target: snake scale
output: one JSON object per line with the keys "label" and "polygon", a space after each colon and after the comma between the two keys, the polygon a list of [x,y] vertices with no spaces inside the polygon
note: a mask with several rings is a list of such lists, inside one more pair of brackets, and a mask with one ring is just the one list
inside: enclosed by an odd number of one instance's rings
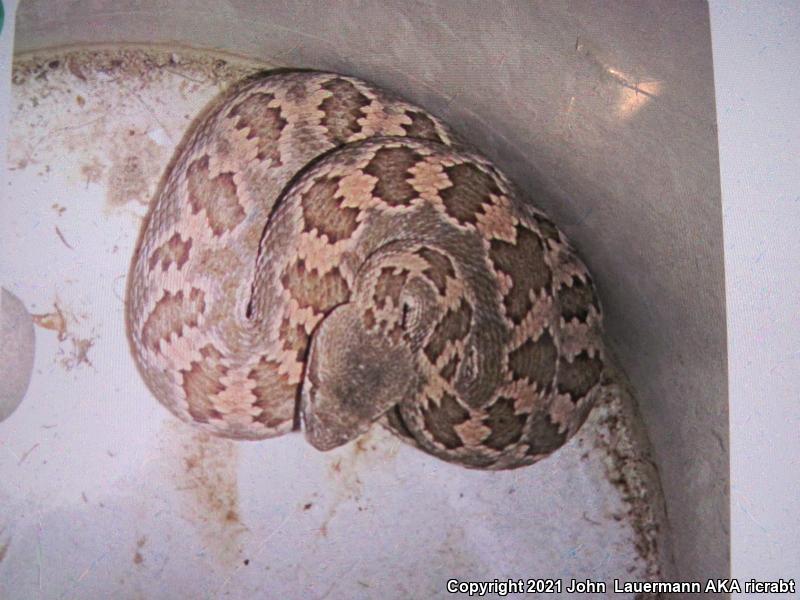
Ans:
{"label": "snake scale", "polygon": [[600,306],[589,273],[566,239],[545,214],[529,206],[503,174],[436,117],[386,91],[352,77],[315,71],[278,70],[259,74],[229,88],[196,119],[167,168],[143,224],[128,279],[126,321],[132,353],[148,388],[172,413],[215,434],[236,439],[264,439],[302,428],[312,446],[323,451],[347,443],[378,422],[412,445],[439,458],[474,469],[507,469],[530,464],[554,452],[580,427],[601,391],[605,369]]}

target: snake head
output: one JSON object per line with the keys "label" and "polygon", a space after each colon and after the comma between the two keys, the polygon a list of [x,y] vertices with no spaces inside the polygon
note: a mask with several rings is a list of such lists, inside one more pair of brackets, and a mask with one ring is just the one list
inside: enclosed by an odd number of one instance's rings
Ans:
{"label": "snake head", "polygon": [[354,304],[345,304],[334,309],[321,323],[314,334],[310,348],[301,396],[301,407],[306,437],[310,444],[319,450],[326,451],[347,443],[367,431],[372,423],[398,403],[414,396],[419,389],[419,379],[413,354],[407,346],[395,343],[381,331],[367,331]]}

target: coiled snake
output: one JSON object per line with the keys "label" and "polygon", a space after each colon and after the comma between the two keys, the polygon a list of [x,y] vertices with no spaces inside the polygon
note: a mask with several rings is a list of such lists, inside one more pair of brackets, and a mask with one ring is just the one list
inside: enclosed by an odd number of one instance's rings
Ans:
{"label": "coiled snake", "polygon": [[155,396],[178,417],[229,438],[263,439],[303,427],[308,441],[321,451],[345,444],[379,422],[409,443],[437,457],[472,468],[505,469],[530,464],[556,450],[580,427],[601,390],[604,362],[599,301],[586,268],[551,220],[524,201],[498,169],[456,137],[449,127],[425,111],[358,79],[323,72],[279,70],[252,77],[226,92],[196,120],[167,169],[143,225],[128,280],[126,322],[132,351],[142,376]]}

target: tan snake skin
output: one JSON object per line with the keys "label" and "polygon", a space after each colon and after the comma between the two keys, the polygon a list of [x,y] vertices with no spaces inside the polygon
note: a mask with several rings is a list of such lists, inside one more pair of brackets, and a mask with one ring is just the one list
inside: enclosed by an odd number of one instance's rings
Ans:
{"label": "tan snake skin", "polygon": [[604,367],[600,308],[589,273],[548,217],[524,203],[504,176],[484,158],[460,143],[448,127],[425,111],[357,79],[328,73],[280,70],[254,77],[226,92],[195,121],[168,168],[143,225],[128,281],[126,317],[131,349],[144,379],[156,397],[178,417],[229,438],[263,439],[303,427],[308,441],[321,451],[345,444],[380,422],[408,442],[433,455],[471,468],[504,469],[528,465],[556,450],[581,426],[600,391]]}

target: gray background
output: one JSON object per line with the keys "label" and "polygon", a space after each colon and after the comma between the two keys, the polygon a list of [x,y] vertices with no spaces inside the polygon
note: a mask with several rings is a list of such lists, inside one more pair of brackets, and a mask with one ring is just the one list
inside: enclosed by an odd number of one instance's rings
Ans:
{"label": "gray background", "polygon": [[713,75],[707,6],[703,3],[663,1],[637,5],[620,2],[504,3],[500,5],[455,2],[399,3],[393,11],[384,4],[323,3],[302,10],[297,3],[216,2],[205,12],[197,2],[172,2],[167,9],[154,2],[94,4],[114,26],[113,36],[101,27],[87,27],[83,2],[25,2],[18,15],[17,50],[82,41],[175,41],[260,56],[271,61],[343,71],[376,81],[428,107],[478,143],[570,234],[594,273],[607,311],[610,339],[637,392],[663,477],[679,579],[701,579],[728,574],[728,437],[724,282]]}

